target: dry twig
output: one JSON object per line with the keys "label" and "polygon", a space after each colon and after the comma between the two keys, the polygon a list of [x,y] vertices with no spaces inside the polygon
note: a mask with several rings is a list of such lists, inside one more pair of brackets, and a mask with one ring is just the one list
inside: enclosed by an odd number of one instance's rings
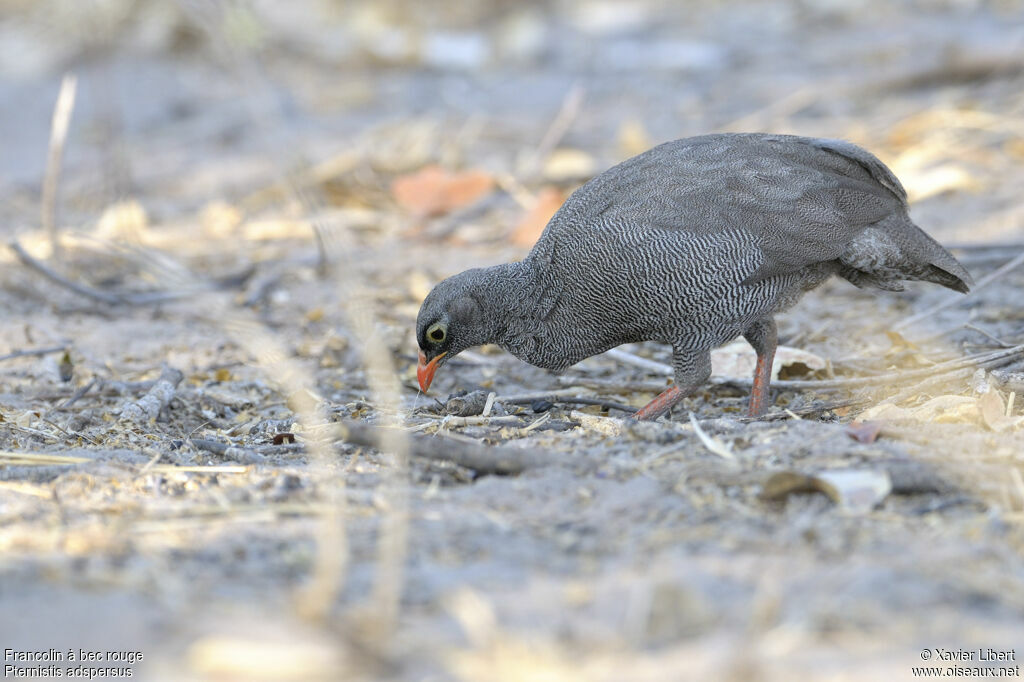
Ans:
{"label": "dry twig", "polygon": [[[809,380],[774,380],[770,383],[773,388],[794,390],[805,389],[821,390],[853,388],[899,382],[952,372],[968,367],[996,367],[1001,366],[1024,354],[1024,344],[987,353],[982,353],[940,363],[930,367],[900,372],[894,372],[866,377],[856,377],[837,379]],[[563,383],[573,385],[583,385],[616,390],[620,392],[636,390],[640,391],[661,392],[667,387],[665,383],[656,381],[644,382],[621,382],[574,376],[558,378]],[[713,385],[732,386],[740,388],[749,388],[752,384],[752,379],[728,377],[712,377],[709,383]]]}
{"label": "dry twig", "polygon": [[83,397],[95,386],[101,381],[99,379],[94,377],[90,382],[78,390],[67,400],[55,409],[61,410],[70,408],[79,400]]}
{"label": "dry twig", "polygon": [[183,380],[183,372],[165,365],[162,370],[161,374],[151,389],[137,401],[126,404],[121,411],[121,418],[130,420],[140,424],[155,420],[159,414],[169,403],[174,396],[178,385]]}
{"label": "dry twig", "polygon": [[186,291],[171,292],[165,291],[130,293],[114,293],[101,291],[73,281],[48,267],[33,257],[15,240],[8,244],[22,263],[57,284],[91,300],[111,305],[148,305],[182,298],[194,294]]}
{"label": "dry twig", "polygon": [[266,463],[266,457],[262,454],[251,449],[239,447],[213,440],[190,438],[188,442],[196,448],[209,452],[229,460],[236,461],[243,464],[262,464]]}
{"label": "dry twig", "polygon": [[632,414],[639,410],[635,407],[612,401],[580,396],[565,396],[555,393],[541,393],[504,399],[496,399],[497,402],[514,405],[530,405],[537,401],[546,401],[556,404],[597,406],[607,410],[611,409]]}
{"label": "dry twig", "polygon": [[533,155],[532,155],[520,174],[523,177],[529,178],[539,171],[543,163],[566,134],[579,113],[584,99],[585,91],[581,85],[575,83],[565,95],[559,111],[551,123]]}
{"label": "dry twig", "polygon": [[978,280],[966,295],[954,295],[935,305],[919,313],[905,319],[893,326],[893,329],[897,330],[932,316],[941,311],[954,306],[966,300],[971,296],[1018,267],[1024,264],[1024,250],[1019,255],[993,272]]}
{"label": "dry twig", "polygon": [[[488,447],[456,439],[409,434],[409,454],[420,458],[451,462],[483,474],[511,475],[520,473],[526,470],[545,466],[553,462],[556,458],[536,449],[527,450],[506,446],[496,446]],[[349,443],[368,447],[379,448],[382,440],[388,437],[390,428],[372,426],[352,420],[337,422],[339,438]]]}
{"label": "dry twig", "polygon": [[68,346],[63,345],[43,348],[19,350],[0,356],[0,361],[23,357],[36,357],[64,351]]}

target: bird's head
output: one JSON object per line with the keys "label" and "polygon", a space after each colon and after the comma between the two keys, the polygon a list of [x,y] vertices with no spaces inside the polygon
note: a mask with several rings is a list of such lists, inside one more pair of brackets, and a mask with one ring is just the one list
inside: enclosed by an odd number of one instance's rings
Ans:
{"label": "bird's head", "polygon": [[417,373],[418,382],[423,392],[428,389],[438,368],[448,360],[467,348],[492,341],[494,321],[487,315],[486,296],[487,270],[473,269],[448,278],[437,285],[425,299],[417,316],[416,333],[419,350]]}

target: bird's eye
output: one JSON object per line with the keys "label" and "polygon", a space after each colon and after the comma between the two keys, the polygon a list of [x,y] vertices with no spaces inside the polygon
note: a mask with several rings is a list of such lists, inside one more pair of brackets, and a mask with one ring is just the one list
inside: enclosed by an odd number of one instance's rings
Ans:
{"label": "bird's eye", "polygon": [[426,335],[429,340],[435,343],[442,343],[446,337],[446,326],[440,323],[435,323],[428,328]]}

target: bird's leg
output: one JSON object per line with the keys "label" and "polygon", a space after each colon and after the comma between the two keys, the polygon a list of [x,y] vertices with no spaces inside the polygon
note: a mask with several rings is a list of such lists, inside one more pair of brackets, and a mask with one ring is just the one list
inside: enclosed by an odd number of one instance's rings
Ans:
{"label": "bird's leg", "polygon": [[675,384],[660,394],[633,415],[633,419],[653,421],[665,414],[675,405],[699,386],[706,382],[711,373],[710,353],[706,350],[683,350],[676,348],[673,355],[673,365],[675,372]]}
{"label": "bird's leg", "polygon": [[757,353],[757,362],[754,375],[748,411],[748,416],[755,417],[764,414],[768,406],[769,390],[772,373],[772,367],[777,346],[777,328],[772,317],[767,317],[760,320],[745,331],[743,335]]}
{"label": "bird's leg", "polygon": [[682,391],[678,386],[674,385],[669,388],[660,394],[633,415],[635,420],[651,421],[655,420],[667,412],[686,395]]}

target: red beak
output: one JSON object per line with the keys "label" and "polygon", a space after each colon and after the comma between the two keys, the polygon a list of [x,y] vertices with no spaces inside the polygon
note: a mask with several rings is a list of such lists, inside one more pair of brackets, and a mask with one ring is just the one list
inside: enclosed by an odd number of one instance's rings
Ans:
{"label": "red beak", "polygon": [[423,392],[427,391],[432,381],[439,362],[447,353],[442,353],[434,358],[428,363],[424,354],[421,350],[419,354],[417,370],[417,377],[420,387]]}

